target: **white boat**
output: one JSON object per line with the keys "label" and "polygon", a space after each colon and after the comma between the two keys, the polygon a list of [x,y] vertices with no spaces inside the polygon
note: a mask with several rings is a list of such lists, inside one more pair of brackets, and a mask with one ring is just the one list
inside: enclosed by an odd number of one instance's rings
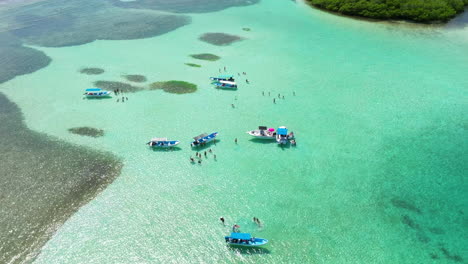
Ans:
{"label": "white boat", "polygon": [[277,129],[276,138],[277,143],[283,145],[290,143],[290,139],[294,139],[294,133],[292,132],[288,134],[288,129],[284,126],[282,126]]}
{"label": "white boat", "polygon": [[225,236],[225,240],[227,244],[231,246],[248,247],[259,247],[267,244],[268,240],[263,238],[259,238],[253,237],[248,233],[238,233],[234,232],[229,236]]}
{"label": "white boat", "polygon": [[256,138],[263,139],[274,139],[276,138],[276,134],[275,129],[271,128],[267,128],[266,126],[259,126],[258,130],[254,130],[246,132],[248,134]]}
{"label": "white boat", "polygon": [[90,98],[105,97],[109,97],[111,96],[111,92],[110,91],[106,91],[99,88],[88,88],[90,89],[86,89],[84,94],[85,96]]}
{"label": "white boat", "polygon": [[173,147],[179,144],[180,142],[181,141],[172,140],[174,141],[169,140],[166,138],[153,138],[152,140],[147,143],[150,147],[163,148]]}
{"label": "white boat", "polygon": [[210,77],[210,81],[211,80],[215,82],[222,81],[235,81],[234,76],[235,75],[220,75],[217,77]]}

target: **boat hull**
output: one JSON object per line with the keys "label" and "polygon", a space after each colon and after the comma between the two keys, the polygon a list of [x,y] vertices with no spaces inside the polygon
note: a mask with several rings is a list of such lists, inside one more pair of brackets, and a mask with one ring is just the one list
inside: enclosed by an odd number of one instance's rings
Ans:
{"label": "boat hull", "polygon": [[250,241],[252,240],[239,242],[239,240],[233,239],[232,239],[229,237],[225,237],[225,238],[227,245],[235,247],[245,247],[250,248],[261,247],[265,245],[269,242],[267,239],[260,238],[256,238],[252,241]]}
{"label": "boat hull", "polygon": [[246,133],[255,138],[269,140],[274,140],[276,138],[274,134],[270,135],[265,135],[267,134],[262,135],[260,132],[256,131],[250,131],[246,132]]}

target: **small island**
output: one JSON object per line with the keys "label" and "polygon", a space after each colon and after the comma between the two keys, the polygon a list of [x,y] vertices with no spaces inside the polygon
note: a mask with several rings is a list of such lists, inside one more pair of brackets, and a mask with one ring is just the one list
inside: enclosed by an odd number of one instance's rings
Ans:
{"label": "small island", "polygon": [[375,19],[390,20],[408,20],[421,23],[441,22],[445,22],[453,18],[458,14],[463,12],[465,7],[468,6],[468,0],[383,0],[381,1],[373,0],[306,0],[312,5],[318,8],[346,15]]}

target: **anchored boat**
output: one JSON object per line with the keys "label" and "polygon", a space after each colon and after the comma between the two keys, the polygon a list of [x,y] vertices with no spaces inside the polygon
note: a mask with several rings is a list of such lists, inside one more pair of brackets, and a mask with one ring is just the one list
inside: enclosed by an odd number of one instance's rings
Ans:
{"label": "anchored boat", "polygon": [[263,139],[275,139],[276,137],[276,133],[274,128],[268,128],[265,126],[260,126],[259,125],[258,130],[255,130],[249,131],[246,133],[256,138]]}
{"label": "anchored boat", "polygon": [[147,144],[151,147],[157,147],[162,148],[173,147],[179,144],[181,142],[179,141],[173,141],[169,140],[166,138],[155,138],[151,139]]}
{"label": "anchored boat", "polygon": [[191,144],[192,147],[199,146],[199,145],[203,145],[214,140],[218,134],[218,132],[215,132],[210,134],[204,133],[199,135],[193,138],[194,140]]}
{"label": "anchored boat", "polygon": [[99,88],[88,88],[90,89],[86,89],[84,95],[87,97],[91,97],[89,98],[96,97],[109,97],[111,96],[111,92],[110,91],[106,91]]}
{"label": "anchored boat", "polygon": [[218,88],[223,89],[237,89],[237,83],[233,81],[227,81],[221,80],[219,81],[213,82],[212,84]]}
{"label": "anchored boat", "polygon": [[259,247],[264,245],[268,243],[268,239],[252,237],[250,233],[236,233],[234,232],[229,235],[231,236],[225,236],[225,240],[227,244],[232,246],[251,247]]}
{"label": "anchored boat", "polygon": [[235,81],[234,79],[234,75],[220,75],[217,77],[210,77],[210,80],[217,82],[220,81],[233,81],[231,82]]}
{"label": "anchored boat", "polygon": [[293,132],[292,132],[288,134],[288,129],[284,126],[282,126],[277,129],[276,138],[277,143],[283,145],[287,144],[291,141],[290,140],[294,139],[294,135]]}

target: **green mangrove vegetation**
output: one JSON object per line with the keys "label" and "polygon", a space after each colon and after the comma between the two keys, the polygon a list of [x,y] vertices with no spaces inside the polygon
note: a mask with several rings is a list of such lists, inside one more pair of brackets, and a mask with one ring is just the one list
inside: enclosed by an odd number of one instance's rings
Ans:
{"label": "green mangrove vegetation", "polygon": [[143,90],[143,88],[141,87],[134,86],[130,84],[121,82],[113,81],[104,81],[100,80],[102,81],[97,81],[92,84],[97,87],[105,90],[112,91],[118,89],[119,91],[126,92],[131,92],[129,93],[137,92]]}
{"label": "green mangrove vegetation", "polygon": [[95,68],[89,67],[91,68],[83,68],[79,70],[80,73],[90,75],[97,75],[101,74],[105,72],[104,69],[99,68]]}
{"label": "green mangrove vegetation", "polygon": [[376,19],[401,19],[427,23],[428,22],[437,22],[441,21],[445,22],[454,17],[459,13],[463,12],[465,7],[468,6],[468,0],[306,0],[312,5],[319,8],[347,15]]}
{"label": "green mangrove vegetation", "polygon": [[201,65],[192,63],[185,63],[185,65],[192,67],[197,67],[197,68],[201,67]]}
{"label": "green mangrove vegetation", "polygon": [[150,89],[152,90],[161,89],[169,93],[179,94],[194,93],[197,89],[197,85],[188,82],[182,81],[170,80],[172,81],[159,82],[155,82],[150,85]]}
{"label": "green mangrove vegetation", "polygon": [[212,61],[216,61],[220,59],[220,57],[216,55],[208,53],[202,53],[200,54],[195,54],[189,55],[193,58],[201,60]]}
{"label": "green mangrove vegetation", "polygon": [[243,40],[245,39],[239,36],[222,33],[205,33],[199,37],[199,40],[218,46],[226,46],[239,41]]}
{"label": "green mangrove vegetation", "polygon": [[147,78],[143,75],[138,75],[134,74],[136,75],[125,75],[121,76],[123,77],[129,81],[134,82],[140,83],[142,82],[146,82],[147,80]]}
{"label": "green mangrove vegetation", "polygon": [[95,137],[95,138],[104,136],[104,130],[91,127],[74,127],[67,130],[71,133],[84,136]]}

